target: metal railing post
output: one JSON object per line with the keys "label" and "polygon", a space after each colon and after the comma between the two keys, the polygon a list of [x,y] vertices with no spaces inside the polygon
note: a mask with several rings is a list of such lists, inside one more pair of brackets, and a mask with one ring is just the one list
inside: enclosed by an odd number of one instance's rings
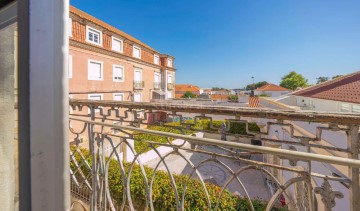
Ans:
{"label": "metal railing post", "polygon": [[[349,167],[349,177],[351,181],[350,187],[349,192],[350,190],[350,198],[349,196],[350,202],[350,211],[356,211],[360,210],[360,192],[359,173],[359,168],[353,167]],[[350,152],[348,155],[349,158],[359,160],[359,149],[360,145],[359,132],[359,126],[357,125],[350,125],[349,131],[347,132],[348,140],[348,148]]]}

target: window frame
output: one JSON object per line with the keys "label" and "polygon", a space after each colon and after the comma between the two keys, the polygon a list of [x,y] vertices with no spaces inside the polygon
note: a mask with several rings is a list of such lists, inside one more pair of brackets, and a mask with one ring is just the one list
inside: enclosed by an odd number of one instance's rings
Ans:
{"label": "window frame", "polygon": [[69,54],[68,59],[68,77],[70,80],[73,76],[73,60],[72,55]]}
{"label": "window frame", "polygon": [[173,62],[171,58],[167,58],[167,65],[168,67],[172,67],[173,66]]}
{"label": "window frame", "polygon": [[[123,39],[117,38],[119,37],[112,36],[111,47],[112,50],[118,52],[123,53]],[[114,49],[114,45],[113,44],[114,40],[121,42],[120,43],[120,50]]]}
{"label": "window frame", "polygon": [[72,32],[72,19],[73,18],[69,17],[68,30],[69,37],[73,37]]}
{"label": "window frame", "polygon": [[115,100],[115,96],[117,95],[121,95],[122,96],[122,100],[121,101],[125,101],[124,98],[125,100],[125,96],[124,93],[113,93],[113,100],[115,101],[119,101],[121,100]]}
{"label": "window frame", "polygon": [[[88,100],[92,100],[91,97],[92,96],[96,96],[94,95],[99,96],[100,96],[101,99],[99,100],[104,100],[103,95],[104,94],[95,93],[91,93],[93,94],[88,94]],[[100,109],[95,109],[95,113],[99,113],[100,111]],[[90,109],[88,109],[88,113],[90,114]]]}
{"label": "window frame", "polygon": [[[154,64],[155,64],[159,65],[160,63],[160,56],[156,54],[154,54]],[[155,58],[157,58],[157,62],[155,62]]]}
{"label": "window frame", "polygon": [[[93,27],[87,25],[86,28],[86,42],[90,42],[89,43],[97,45],[102,46],[102,31],[98,30]],[[99,43],[89,40],[89,30],[91,30],[99,33]]]}
{"label": "window frame", "polygon": [[[141,47],[136,45],[133,45],[133,53],[132,54],[134,55],[131,55],[135,58],[141,59]],[[135,48],[139,49],[139,57],[136,57],[134,54],[134,50]]]}
{"label": "window frame", "polygon": [[[103,64],[103,62],[95,60],[89,59],[88,60],[88,71],[87,69],[88,73],[88,80],[101,81],[102,81],[104,76],[103,73],[103,67],[104,69]],[[96,63],[102,64],[101,65],[101,71],[100,69],[101,73],[101,78],[97,79],[93,78],[90,78],[89,74],[89,70],[90,64],[91,62]]]}
{"label": "window frame", "polygon": [[[141,92],[136,92],[135,91],[134,96],[133,102],[141,102],[144,100],[142,98],[143,96]],[[140,96],[140,101],[135,101],[135,94],[139,94]]]}
{"label": "window frame", "polygon": [[[113,77],[113,82],[124,82],[125,75],[124,66],[119,65],[115,65],[114,63],[113,68],[113,73],[112,77],[113,75],[112,79]],[[122,79],[121,80],[117,79],[115,79],[115,74],[114,74],[116,66],[118,69],[118,67],[122,68]]]}

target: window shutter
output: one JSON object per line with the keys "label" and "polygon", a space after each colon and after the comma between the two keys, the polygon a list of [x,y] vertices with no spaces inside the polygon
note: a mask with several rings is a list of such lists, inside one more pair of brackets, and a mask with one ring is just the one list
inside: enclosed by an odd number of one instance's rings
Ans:
{"label": "window shutter", "polygon": [[119,67],[114,67],[113,72],[114,80],[123,80],[123,68]]}
{"label": "window shutter", "polygon": [[94,79],[101,79],[101,64],[99,63],[94,62],[90,62],[89,65],[89,78]]}

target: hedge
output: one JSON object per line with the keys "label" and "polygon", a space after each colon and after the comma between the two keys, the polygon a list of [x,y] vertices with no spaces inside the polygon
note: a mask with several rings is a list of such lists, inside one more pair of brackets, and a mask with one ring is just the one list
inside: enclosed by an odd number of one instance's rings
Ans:
{"label": "hedge", "polygon": [[[182,125],[178,122],[174,122],[166,123],[165,126],[148,126],[147,129],[166,132],[178,134],[184,134],[188,135],[193,133],[196,131],[211,131],[215,132],[219,130],[223,121],[219,120],[212,120],[212,129],[210,126],[210,121],[206,119],[201,119],[203,120],[198,120],[196,125],[194,125],[194,120],[186,120],[185,123],[191,125],[189,130],[186,127],[186,125]],[[168,143],[167,138],[155,135],[147,134],[143,134],[135,134],[134,137],[135,141],[134,146],[137,153],[143,153],[151,150],[148,143],[142,141],[148,141],[162,143]],[[230,129],[229,133],[236,134],[246,135],[246,127],[245,123],[237,122],[230,122]],[[260,130],[256,123],[249,123],[249,130],[255,132],[259,132]],[[170,137],[169,141],[174,141]]]}
{"label": "hedge", "polygon": [[[156,173],[152,191],[153,203],[155,210],[176,210],[176,201],[175,196],[168,173],[159,170],[154,173]],[[208,210],[208,207],[204,190],[199,180],[191,178],[188,183],[185,196],[185,201],[184,206],[185,210]],[[137,210],[144,210],[146,201],[145,192],[145,187],[144,178],[141,172],[140,166],[135,164],[131,174],[130,187],[133,204]],[[118,162],[115,160],[111,159],[109,164],[108,179],[110,192],[112,197],[115,201],[120,202],[123,200],[123,179]],[[219,210],[250,210],[248,201],[241,197],[234,195],[230,191],[225,190],[220,200],[219,206]],[[209,193],[209,197],[211,204],[211,209],[215,208],[217,199],[222,188],[210,183],[205,183],[206,186]],[[185,183],[188,179],[189,176],[173,174],[173,175],[179,195],[179,200],[181,200],[182,192]],[[266,207],[266,203],[259,199],[254,199],[252,200],[255,210],[265,210]],[[154,170],[148,167],[145,167],[146,177],[149,183],[154,172]],[[91,156],[89,156],[89,151],[85,149],[81,149],[82,152],[91,166]],[[130,164],[123,162],[127,178]],[[88,176],[89,170],[82,166],[82,170]],[[74,172],[76,170],[75,165],[71,161],[71,167]],[[81,158],[77,153],[75,157],[80,163]],[[284,209],[274,208],[271,210],[282,210]]]}

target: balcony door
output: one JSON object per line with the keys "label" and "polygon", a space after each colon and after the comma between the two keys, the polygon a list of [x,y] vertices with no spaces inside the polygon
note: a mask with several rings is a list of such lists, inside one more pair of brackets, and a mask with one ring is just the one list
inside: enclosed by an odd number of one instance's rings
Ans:
{"label": "balcony door", "polygon": [[138,82],[142,81],[142,73],[141,69],[135,69],[134,76],[134,81]]}

